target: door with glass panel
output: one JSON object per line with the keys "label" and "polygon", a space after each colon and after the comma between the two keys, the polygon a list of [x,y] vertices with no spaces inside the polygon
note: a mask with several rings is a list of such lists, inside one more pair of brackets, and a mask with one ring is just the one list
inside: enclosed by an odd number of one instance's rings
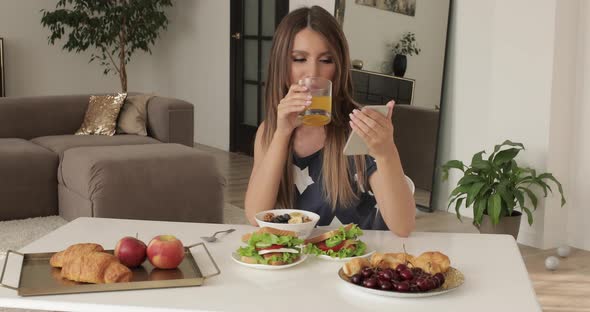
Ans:
{"label": "door with glass panel", "polygon": [[277,0],[231,0],[231,8],[230,79],[230,151],[253,155],[254,138],[258,126],[264,118],[264,88],[266,79],[268,62],[273,35],[277,25],[288,12],[289,8],[289,1]]}

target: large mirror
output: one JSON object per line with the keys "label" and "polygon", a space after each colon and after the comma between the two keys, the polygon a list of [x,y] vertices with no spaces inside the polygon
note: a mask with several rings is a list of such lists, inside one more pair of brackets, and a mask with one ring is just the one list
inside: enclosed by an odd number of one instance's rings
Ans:
{"label": "large mirror", "polygon": [[[384,104],[392,98],[397,104],[394,110],[393,122],[395,128],[394,137],[405,172],[416,184],[415,200],[421,210],[431,211],[431,193],[433,188],[442,94],[444,78],[444,68],[451,0],[336,0],[334,13],[342,26],[350,47],[350,54],[354,69],[352,74],[356,100],[362,104]],[[399,42],[398,49],[394,49]]]}

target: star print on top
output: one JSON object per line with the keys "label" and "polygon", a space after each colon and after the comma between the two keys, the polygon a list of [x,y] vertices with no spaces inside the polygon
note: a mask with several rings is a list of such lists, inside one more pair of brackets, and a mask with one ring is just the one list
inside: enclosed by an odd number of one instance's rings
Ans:
{"label": "star print on top", "polygon": [[313,184],[314,182],[312,178],[310,177],[309,173],[309,169],[307,166],[306,168],[302,170],[298,167],[295,165],[293,165],[294,178],[294,182],[300,194],[304,193],[308,186]]}
{"label": "star print on top", "polygon": [[[388,229],[379,211],[375,208],[376,202],[375,198],[365,190],[361,188],[359,198],[351,207],[342,207],[337,205],[336,209],[332,210],[330,204],[325,198],[323,194],[323,181],[320,176],[322,168],[323,158],[323,149],[313,154],[305,157],[299,157],[293,154],[293,165],[294,183],[297,189],[295,193],[295,208],[310,211],[316,213],[320,216],[319,226],[330,225],[335,218],[344,224],[353,223],[358,224],[360,228],[365,229],[386,230]],[[377,169],[376,163],[372,157],[366,155],[366,171],[365,176],[367,180]],[[351,184],[355,192],[359,187],[353,175],[350,176]],[[355,168],[354,163],[354,157],[349,156],[348,161],[350,168]]]}

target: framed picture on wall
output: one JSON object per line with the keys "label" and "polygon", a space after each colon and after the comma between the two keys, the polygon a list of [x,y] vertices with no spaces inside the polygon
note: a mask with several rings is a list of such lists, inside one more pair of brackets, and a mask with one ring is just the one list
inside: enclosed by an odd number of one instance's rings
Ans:
{"label": "framed picture on wall", "polygon": [[3,38],[0,37],[0,97],[4,97],[5,95],[5,81],[4,83],[5,78],[4,71],[4,55]]}

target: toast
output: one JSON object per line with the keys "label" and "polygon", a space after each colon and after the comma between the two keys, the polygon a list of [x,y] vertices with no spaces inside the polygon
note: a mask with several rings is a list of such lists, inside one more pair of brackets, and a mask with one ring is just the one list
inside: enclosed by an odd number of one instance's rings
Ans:
{"label": "toast", "polygon": [[[311,243],[314,244],[328,239],[331,237],[340,233],[340,229],[336,229],[336,230],[329,231],[317,236],[310,238],[305,241],[305,244]],[[355,225],[351,223],[345,226],[344,227],[345,230],[349,230]]]}

